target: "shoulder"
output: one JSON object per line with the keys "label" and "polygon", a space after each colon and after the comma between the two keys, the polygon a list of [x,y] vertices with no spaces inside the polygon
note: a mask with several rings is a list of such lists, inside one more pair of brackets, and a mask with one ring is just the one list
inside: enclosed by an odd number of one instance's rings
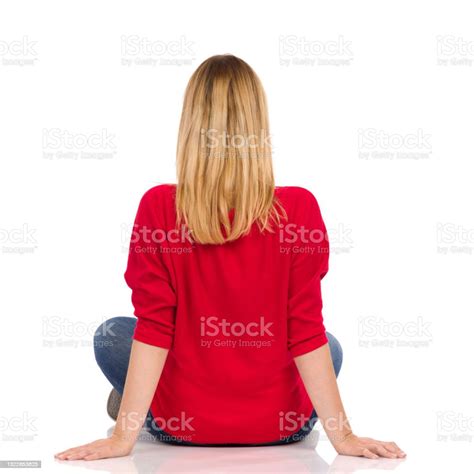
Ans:
{"label": "shoulder", "polygon": [[171,184],[161,184],[148,189],[142,196],[139,204],[138,215],[146,219],[158,219],[161,221],[166,220],[167,216],[174,212],[174,207],[175,185]]}
{"label": "shoulder", "polygon": [[318,206],[316,198],[312,192],[307,189],[303,187],[295,186],[279,186],[275,188],[275,194],[282,202],[287,204],[291,207],[295,206],[303,206],[305,207]]}
{"label": "shoulder", "polygon": [[147,190],[143,195],[142,199],[149,200],[156,200],[170,198],[174,197],[176,185],[172,184],[161,184],[153,187]]}
{"label": "shoulder", "polygon": [[323,221],[318,201],[313,193],[309,190],[303,187],[295,186],[287,186],[283,187],[275,187],[275,195],[285,209],[288,215],[289,221],[298,223],[310,221],[321,226]]}
{"label": "shoulder", "polygon": [[141,199],[141,205],[151,206],[155,207],[161,207],[173,204],[174,202],[176,187],[174,184],[161,184],[153,187],[147,190],[143,195]]}

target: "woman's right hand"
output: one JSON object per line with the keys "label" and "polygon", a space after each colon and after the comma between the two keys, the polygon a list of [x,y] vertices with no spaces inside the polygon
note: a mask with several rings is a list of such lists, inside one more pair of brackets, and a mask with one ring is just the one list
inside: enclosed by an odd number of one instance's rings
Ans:
{"label": "woman's right hand", "polygon": [[72,448],[59,453],[55,454],[55,458],[61,460],[95,460],[107,458],[120,457],[129,455],[133,448],[133,444],[120,438],[113,434],[111,437],[94,441],[90,443]]}

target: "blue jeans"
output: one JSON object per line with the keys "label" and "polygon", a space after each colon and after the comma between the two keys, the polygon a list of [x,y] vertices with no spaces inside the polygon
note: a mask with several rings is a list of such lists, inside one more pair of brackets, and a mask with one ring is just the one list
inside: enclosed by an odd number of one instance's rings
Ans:
{"label": "blue jeans", "polygon": [[[128,368],[133,335],[137,319],[133,317],[123,317],[119,316],[107,320],[98,327],[94,335],[94,350],[96,360],[100,368],[113,387],[122,395]],[[194,446],[198,444],[177,439],[157,427],[153,422],[153,416],[149,410],[145,423],[145,427],[155,439],[170,444],[179,445]],[[311,417],[298,432],[286,438],[274,442],[257,445],[283,445],[302,440],[310,433],[317,420],[317,413],[313,410]],[[342,348],[338,340],[331,334],[327,332],[327,336],[335,372],[337,377],[341,368],[343,356]],[[204,446],[237,446],[232,444],[209,445]],[[257,446],[252,444],[238,446]]]}

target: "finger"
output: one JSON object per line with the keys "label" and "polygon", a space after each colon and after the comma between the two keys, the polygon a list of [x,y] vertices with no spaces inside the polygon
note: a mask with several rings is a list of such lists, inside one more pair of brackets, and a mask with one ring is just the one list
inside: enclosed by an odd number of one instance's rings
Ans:
{"label": "finger", "polygon": [[[84,451],[86,449],[79,447],[68,450],[59,458],[62,460],[66,459],[67,460],[71,460],[80,452]],[[85,448],[88,449],[90,448]]]}
{"label": "finger", "polygon": [[60,456],[67,455],[71,454],[77,450],[84,449],[90,446],[88,445],[90,444],[84,444],[86,445],[82,445],[68,449],[62,452],[57,454],[58,458]]}
{"label": "finger", "polygon": [[73,454],[75,448],[71,448],[71,449],[65,451],[59,454],[57,457],[62,460],[66,459],[69,455]]}
{"label": "finger", "polygon": [[102,456],[99,452],[96,452],[89,454],[84,457],[83,459],[88,461],[93,460],[101,459],[105,456]]}
{"label": "finger", "polygon": [[68,458],[78,453],[78,452],[83,450],[85,448],[80,447],[76,447],[69,450],[65,453],[65,456]]}
{"label": "finger", "polygon": [[69,453],[74,449],[76,448],[70,448],[68,449],[63,451],[56,454],[55,456],[61,456],[65,455]]}
{"label": "finger", "polygon": [[90,454],[90,450],[81,450],[72,454],[67,457],[68,460],[76,460],[84,458],[86,455]]}
{"label": "finger", "polygon": [[378,459],[379,457],[376,453],[372,452],[369,448],[362,448],[362,456],[372,459]]}
{"label": "finger", "polygon": [[397,456],[399,457],[403,457],[404,455],[404,453],[398,448],[388,443],[383,443],[384,448],[391,452]]}
{"label": "finger", "polygon": [[401,454],[402,456],[406,455],[396,443],[392,442],[384,442],[383,444],[385,448],[394,452],[397,454]]}
{"label": "finger", "polygon": [[380,442],[385,449],[391,452],[396,454],[400,450],[392,444],[393,443],[387,442]]}
{"label": "finger", "polygon": [[370,449],[378,454],[383,457],[390,458],[396,458],[397,456],[396,454],[389,451],[382,445],[380,444],[374,444]]}

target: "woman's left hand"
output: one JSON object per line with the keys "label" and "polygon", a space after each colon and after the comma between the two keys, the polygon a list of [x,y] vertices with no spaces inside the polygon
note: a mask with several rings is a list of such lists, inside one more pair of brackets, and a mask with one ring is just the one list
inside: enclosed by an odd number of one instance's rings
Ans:
{"label": "woman's left hand", "polygon": [[342,455],[361,456],[372,459],[376,459],[381,457],[388,458],[403,458],[407,455],[400,449],[396,443],[392,442],[386,442],[364,437],[359,437],[351,433],[350,435],[340,442],[335,444],[335,448],[338,453]]}

